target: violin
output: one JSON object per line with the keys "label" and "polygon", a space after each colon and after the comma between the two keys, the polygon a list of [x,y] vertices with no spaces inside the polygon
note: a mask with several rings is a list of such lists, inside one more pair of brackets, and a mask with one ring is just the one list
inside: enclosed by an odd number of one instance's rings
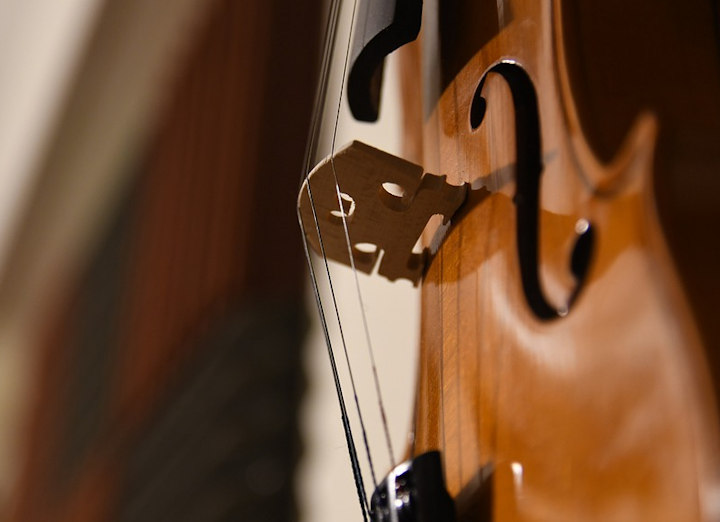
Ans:
{"label": "violin", "polygon": [[[458,1],[398,2],[358,2],[352,39],[326,32],[346,68],[344,92],[321,119],[333,127],[337,107],[348,107],[363,121],[388,110],[382,96],[383,58],[392,51],[400,63],[406,152],[393,156],[377,144],[337,144],[303,170],[316,204],[314,217],[307,187],[300,192],[303,232],[316,267],[326,258],[419,287],[422,293],[422,341],[409,442],[390,467],[376,467],[377,480],[358,480],[359,516],[380,520],[718,520],[717,500],[720,254],[717,244],[720,122],[717,2]],[[2,327],[23,319],[2,334],[24,348],[22,362],[12,401],[25,397],[25,423],[16,448],[4,447],[0,519],[38,521],[267,519],[295,512],[290,468],[297,460],[296,414],[301,383],[298,343],[302,327],[302,255],[295,225],[296,181],[312,99],[319,2],[209,2],[194,42],[181,52],[168,33],[192,36],[179,5],[110,1],[99,10],[47,146],[2,284]],[[150,87],[131,89],[132,78],[167,74],[167,62],[150,60],[161,47],[183,56],[157,130],[137,131]],[[362,436],[347,437],[356,478],[362,474]],[[284,398],[281,408],[267,408],[266,398]],[[122,184],[124,196],[109,190]]]}
{"label": "violin", "polygon": [[337,148],[308,172],[298,200],[300,220],[309,249],[361,272],[411,281],[421,287],[421,337],[416,399],[407,461],[391,471],[369,500],[364,496],[351,436],[348,441],[362,512],[370,520],[718,520],[718,419],[720,327],[717,322],[720,256],[718,241],[720,178],[720,22],[717,3],[525,1],[398,2],[361,2],[346,82],[348,103],[357,119],[374,120],[379,112],[382,60],[396,48],[401,56],[406,157],[400,158],[359,142]]}

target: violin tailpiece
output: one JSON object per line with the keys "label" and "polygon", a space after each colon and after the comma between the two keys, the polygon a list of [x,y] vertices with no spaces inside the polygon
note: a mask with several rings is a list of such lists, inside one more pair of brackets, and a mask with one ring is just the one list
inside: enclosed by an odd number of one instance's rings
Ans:
{"label": "violin tailpiece", "polygon": [[370,522],[457,522],[455,505],[446,488],[444,479],[440,451],[428,451],[396,466],[378,486],[371,498]]}

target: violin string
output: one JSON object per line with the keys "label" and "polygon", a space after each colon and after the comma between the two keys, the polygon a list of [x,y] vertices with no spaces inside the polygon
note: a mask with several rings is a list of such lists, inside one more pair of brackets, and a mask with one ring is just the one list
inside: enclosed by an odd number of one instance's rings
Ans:
{"label": "violin string", "polygon": [[[389,430],[389,426],[381,390],[367,316],[361,290],[348,228],[347,215],[343,210],[342,193],[340,189],[334,158],[338,128],[346,75],[349,62],[350,46],[355,25],[354,23],[357,0],[353,1],[353,9],[351,30],[346,49],[339,97],[335,117],[335,123],[332,136],[330,161],[335,184],[336,192],[347,250],[353,276],[368,355],[371,366],[372,377],[388,454],[392,469],[396,466]],[[375,485],[377,486],[373,467],[371,463],[371,471]]]}
{"label": "violin string", "polygon": [[[363,478],[349,420],[341,383],[324,310],[315,272],[309,250],[306,238],[303,242],[303,246],[311,277],[313,291],[318,309],[332,372],[334,384],[341,411],[341,420],[351,463],[351,466],[362,514],[363,521],[367,522],[369,507],[365,490]],[[298,213],[301,225],[304,229],[302,218]],[[314,220],[317,218],[313,207]]]}
{"label": "violin string", "polygon": [[[350,50],[355,23],[355,16],[357,5],[357,0],[353,0],[350,27],[346,46],[340,83],[338,100],[336,108],[332,135],[330,157],[331,170],[333,174],[338,203],[339,212],[342,222],[352,270],[357,278],[352,250],[347,227],[347,214],[344,210],[344,206],[342,202],[342,192],[340,191],[334,158],[339,121],[340,112],[342,104]],[[378,484],[364,420],[360,404],[352,366],[342,328],[340,316],[335,294],[330,285],[331,296],[336,314],[338,326],[350,381],[368,461],[369,468],[373,484],[377,488]],[[364,310],[362,306],[362,299],[360,299],[362,316],[365,317]],[[368,333],[367,324],[365,320],[365,328]],[[359,292],[359,286],[355,287]]]}
{"label": "violin string", "polygon": [[[332,0],[326,28],[323,58],[321,64],[320,80],[316,94],[309,139],[306,147],[301,184],[304,180],[323,259],[336,312],[339,322],[339,316],[332,286],[327,258],[322,240],[317,213],[309,181],[310,165],[316,150],[320,129],[320,115],[327,93],[330,67],[332,60],[340,10],[340,0]],[[319,314],[332,372],[334,384],[341,412],[341,419],[351,464],[353,476],[362,513],[363,521],[367,522],[369,509],[363,478],[347,410],[328,326],[319,288],[318,280],[310,253],[302,216],[298,207],[298,214],[304,251],[310,274],[311,283]]]}
{"label": "violin string", "polygon": [[[340,11],[339,6],[340,0],[332,0],[330,3],[330,9],[326,23],[325,36],[323,44],[323,53],[318,85],[316,89],[310,125],[309,138],[305,148],[305,152],[303,162],[303,171],[301,172],[299,188],[307,181],[311,168],[311,163],[316,152],[317,144],[321,127],[321,117],[323,112],[322,108],[327,95],[329,80],[329,72],[333,55],[334,44],[336,36],[339,13]],[[305,237],[304,232],[302,237]]]}

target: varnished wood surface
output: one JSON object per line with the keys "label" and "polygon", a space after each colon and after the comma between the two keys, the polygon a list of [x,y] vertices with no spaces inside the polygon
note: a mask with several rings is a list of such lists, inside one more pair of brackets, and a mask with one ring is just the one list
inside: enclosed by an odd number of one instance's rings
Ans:
{"label": "varnished wood surface", "polygon": [[[716,266],[668,249],[667,234],[676,234],[670,246],[678,247],[677,223],[687,223],[679,205],[667,206],[669,188],[700,171],[703,180],[720,162],[718,147],[706,147],[708,132],[717,135],[718,95],[717,49],[713,45],[713,22],[704,3],[688,4],[681,24],[676,24],[669,9],[645,5],[650,26],[643,26],[641,17],[622,21],[624,29],[635,22],[637,39],[643,40],[643,31],[666,31],[662,37],[653,32],[652,41],[675,38],[666,45],[697,54],[689,58],[694,68],[683,85],[675,85],[679,104],[703,114],[668,117],[667,96],[657,94],[649,105],[626,104],[625,90],[653,88],[638,74],[603,96],[585,84],[569,62],[563,16],[570,16],[559,0],[503,2],[504,16],[496,32],[443,91],[425,126],[423,147],[426,171],[448,175],[450,181],[486,188],[491,194],[463,208],[424,277],[422,307],[422,332],[414,452],[442,449],[450,494],[478,489],[480,469],[492,469],[491,520],[596,521],[637,520],[672,521],[715,520],[720,516],[715,495],[719,476],[717,410],[712,381],[714,354],[719,348],[714,328],[704,317],[717,306],[717,296],[693,289],[706,277],[711,289],[717,284]],[[500,60],[513,60],[528,72],[538,94],[544,167],[541,179],[540,222],[540,282],[550,302],[558,308],[566,304],[575,282],[568,268],[575,226],[582,218],[592,223],[597,237],[586,284],[566,317],[541,321],[530,311],[521,286],[516,240],[514,109],[509,89],[500,75],[490,75],[484,88],[488,111],[477,131],[469,125],[472,96],[483,73]],[[603,156],[587,130],[588,110],[611,110],[614,96],[633,109],[632,117],[622,123],[622,135]],[[692,237],[711,231],[719,223],[716,204],[702,206],[706,221]],[[716,234],[704,244],[710,261],[718,257]],[[633,54],[633,41],[626,41],[626,60],[644,60],[643,52]],[[612,38],[612,27],[593,32],[593,38]],[[576,51],[587,34],[575,32],[571,41]],[[708,195],[695,192],[699,206]],[[683,199],[694,195],[684,184]],[[692,36],[680,31],[694,26]]]}

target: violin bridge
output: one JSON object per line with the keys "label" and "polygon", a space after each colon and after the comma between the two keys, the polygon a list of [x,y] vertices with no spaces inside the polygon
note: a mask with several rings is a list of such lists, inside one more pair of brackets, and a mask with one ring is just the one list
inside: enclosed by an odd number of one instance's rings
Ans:
{"label": "violin bridge", "polygon": [[446,177],[423,172],[422,167],[360,142],[354,141],[317,165],[304,182],[298,200],[298,207],[302,225],[309,244],[317,253],[335,261],[351,266],[350,250],[355,269],[370,274],[378,264],[378,273],[390,280],[407,279],[417,286],[422,276],[428,256],[427,250],[413,251],[431,216],[440,215],[445,225],[464,201],[468,190],[467,185],[457,186],[446,183]]}

